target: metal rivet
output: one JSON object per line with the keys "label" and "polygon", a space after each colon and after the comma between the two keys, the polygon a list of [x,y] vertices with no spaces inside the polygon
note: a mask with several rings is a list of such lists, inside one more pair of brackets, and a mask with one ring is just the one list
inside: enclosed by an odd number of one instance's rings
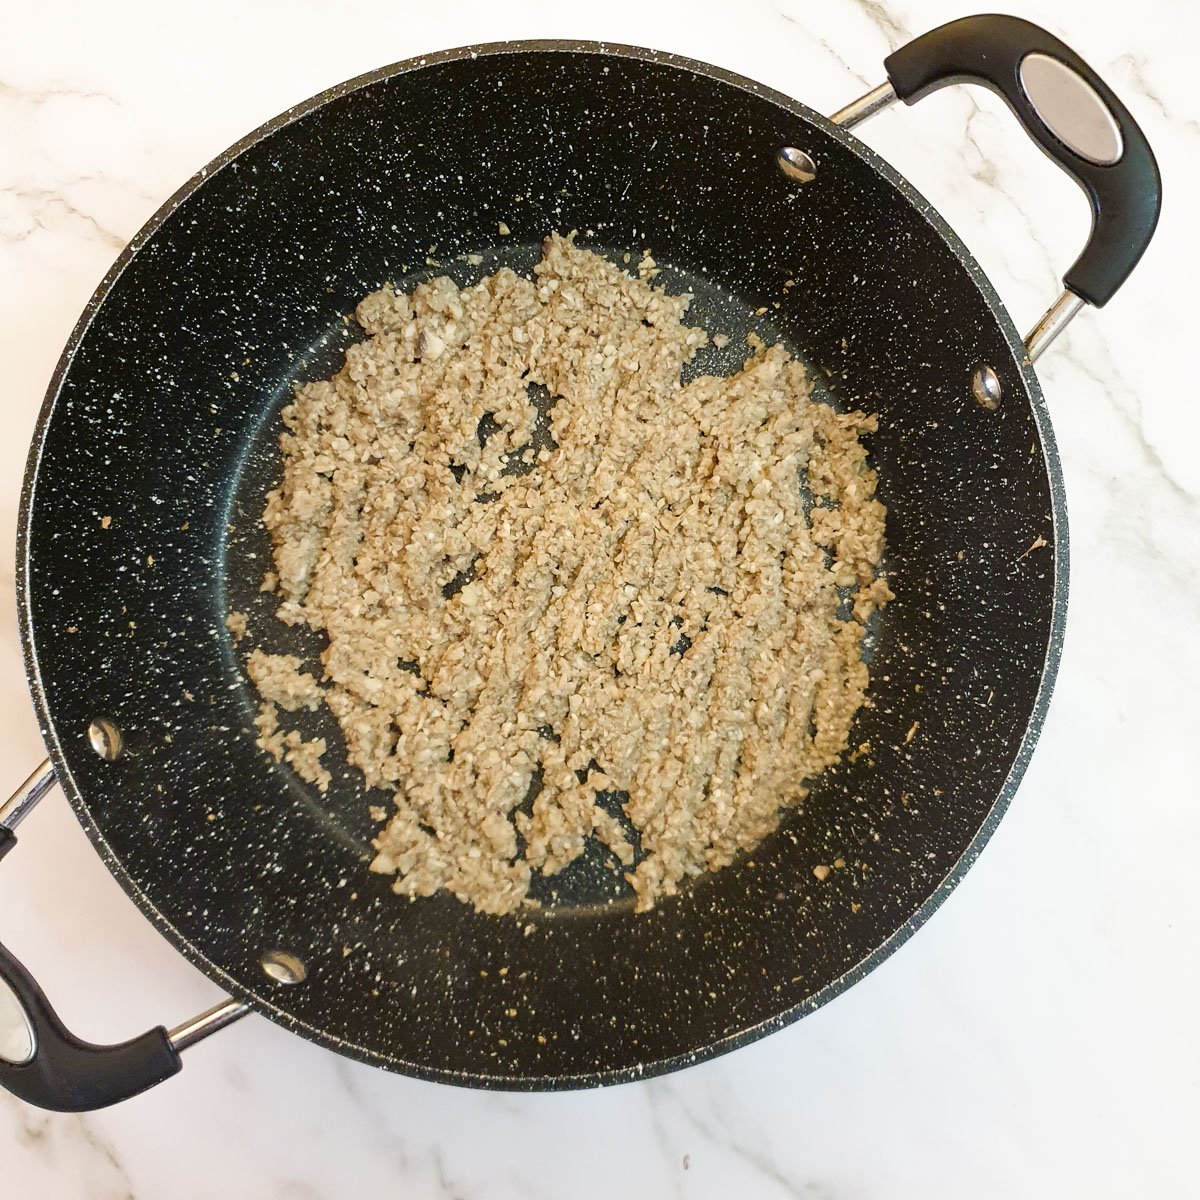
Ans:
{"label": "metal rivet", "polygon": [[810,156],[803,151],[794,147],[785,146],[779,149],[776,158],[778,167],[787,177],[802,183],[811,182],[816,176],[816,165]]}
{"label": "metal rivet", "polygon": [[288,985],[300,983],[306,979],[307,969],[303,961],[289,952],[278,950],[268,950],[260,960],[264,973],[277,982]]}
{"label": "metal rivet", "polygon": [[999,406],[1002,399],[1002,388],[998,377],[994,369],[986,365],[976,370],[972,378],[971,385],[972,393],[976,401],[980,406],[989,411],[995,411]]}
{"label": "metal rivet", "polygon": [[108,761],[116,759],[122,752],[124,745],[121,730],[112,720],[106,717],[97,717],[89,725],[87,733],[92,748],[100,757]]}

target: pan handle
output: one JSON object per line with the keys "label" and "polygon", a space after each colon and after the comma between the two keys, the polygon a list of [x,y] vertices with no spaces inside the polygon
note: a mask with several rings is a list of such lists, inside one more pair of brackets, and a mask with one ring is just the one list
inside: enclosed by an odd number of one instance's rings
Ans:
{"label": "pan handle", "polygon": [[[181,1050],[245,1014],[247,1006],[232,999],[169,1034],[162,1025],[125,1043],[97,1046],[77,1038],[64,1026],[30,972],[0,943],[0,1086],[30,1104],[53,1111],[78,1112],[102,1108],[134,1096],[179,1072]],[[15,827],[55,782],[52,766],[47,760],[0,810],[0,860],[16,845]]]}
{"label": "pan handle", "polygon": [[1016,115],[1029,137],[1087,193],[1092,212],[1092,229],[1084,250],[1063,277],[1064,293],[1025,341],[1033,361],[1085,302],[1100,308],[1116,293],[1144,252],[1156,227],[1161,204],[1161,176],[1150,146],[1134,118],[1107,85],[1075,52],[1043,28],[1017,17],[993,14],[964,17],[923,34],[884,59],[888,82],[832,116],[831,120],[847,129],[899,98],[910,105],[946,85],[964,82],[980,84],[999,94]]}

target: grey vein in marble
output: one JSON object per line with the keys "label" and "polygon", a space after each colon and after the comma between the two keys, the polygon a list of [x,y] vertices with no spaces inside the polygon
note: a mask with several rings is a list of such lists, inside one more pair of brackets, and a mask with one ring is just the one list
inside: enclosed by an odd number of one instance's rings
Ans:
{"label": "grey vein in marble", "polygon": [[107,245],[118,251],[124,248],[128,239],[101,224],[97,218],[72,204],[64,194],[65,188],[89,178],[80,177],[64,186],[63,190],[14,185],[0,187],[0,195],[12,196],[26,212],[30,222],[30,227],[14,233],[0,230],[0,240],[12,244],[23,242],[38,232],[54,232],[63,226],[63,221],[54,219],[54,213],[61,212],[67,218],[80,222],[89,227]]}
{"label": "grey vein in marble", "polygon": [[0,79],[0,98],[38,106],[48,101],[61,99],[78,100],[102,100],[115,106],[119,105],[119,101],[107,92],[91,90],[81,90],[59,86],[52,86],[35,90],[17,87]]}

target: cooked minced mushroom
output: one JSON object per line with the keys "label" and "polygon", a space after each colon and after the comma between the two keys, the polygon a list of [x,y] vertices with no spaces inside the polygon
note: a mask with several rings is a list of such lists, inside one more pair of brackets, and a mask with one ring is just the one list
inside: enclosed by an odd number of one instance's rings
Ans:
{"label": "cooked minced mushroom", "polygon": [[[626,871],[640,910],[757,844],[843,750],[869,679],[860,650],[867,618],[892,597],[879,573],[885,516],[860,438],[877,418],[814,402],[804,366],[752,336],[750,357],[733,377],[681,380],[681,370],[708,338],[683,322],[691,297],[672,295],[553,234],[531,279],[504,268],[467,289],[438,277],[405,294],[386,287],[363,300],[356,313],[367,334],[333,379],[302,385],[283,415],[283,481],[266,502],[279,620],[320,630],[328,640],[319,684],[281,656],[251,657],[251,672],[281,704],[325,703],[339,721],[349,758],[370,787],[391,790],[396,805],[375,842],[374,871],[396,874],[395,891],[415,897],[447,889],[482,912],[509,913],[527,902],[532,872],[557,873],[597,840]],[[264,749],[287,754],[272,711],[257,722]],[[546,439],[530,452],[540,419],[536,394],[552,397]],[[817,504],[806,514],[802,482]],[[309,751],[296,764],[315,769]]]}

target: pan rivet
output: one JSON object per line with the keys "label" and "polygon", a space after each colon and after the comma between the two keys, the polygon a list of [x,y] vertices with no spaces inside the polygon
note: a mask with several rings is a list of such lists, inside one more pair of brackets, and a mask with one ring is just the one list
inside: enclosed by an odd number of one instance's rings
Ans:
{"label": "pan rivet", "polygon": [[816,165],[810,156],[803,151],[794,147],[785,146],[778,150],[776,159],[779,169],[789,178],[802,183],[810,182],[815,179],[816,171]]}
{"label": "pan rivet", "polygon": [[265,973],[276,982],[289,985],[303,982],[307,975],[307,969],[303,961],[289,952],[278,950],[268,950],[261,958],[260,963]]}
{"label": "pan rivet", "polygon": [[92,748],[100,757],[108,761],[115,760],[123,751],[123,738],[119,727],[107,717],[97,717],[89,725],[87,733]]}
{"label": "pan rivet", "polygon": [[986,365],[976,370],[972,378],[971,387],[974,398],[980,406],[989,411],[995,411],[999,407],[1002,397],[1002,388],[998,377],[994,369]]}

